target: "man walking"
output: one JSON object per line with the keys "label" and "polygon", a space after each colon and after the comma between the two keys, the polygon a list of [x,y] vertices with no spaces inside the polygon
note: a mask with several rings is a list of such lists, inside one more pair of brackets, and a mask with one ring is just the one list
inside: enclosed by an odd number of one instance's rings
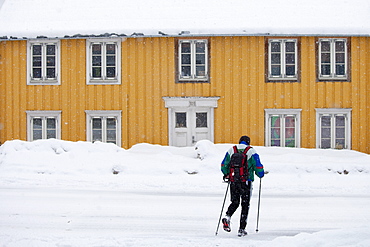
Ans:
{"label": "man walking", "polygon": [[238,236],[243,236],[247,235],[246,228],[252,190],[252,183],[254,180],[254,173],[261,179],[264,175],[264,171],[263,166],[260,161],[259,156],[256,152],[250,145],[250,138],[247,136],[242,136],[239,141],[239,143],[228,150],[221,164],[221,170],[224,175],[224,180],[230,182],[231,203],[229,206],[225,216],[222,220],[224,231],[231,232],[230,223],[231,217],[239,206],[241,204],[240,226],[239,227]]}

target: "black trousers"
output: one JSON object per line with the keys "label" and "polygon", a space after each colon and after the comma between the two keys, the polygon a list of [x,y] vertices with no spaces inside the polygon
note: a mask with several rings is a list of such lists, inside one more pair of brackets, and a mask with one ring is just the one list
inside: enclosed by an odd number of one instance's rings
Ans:
{"label": "black trousers", "polygon": [[241,208],[240,225],[239,229],[245,229],[247,222],[248,215],[250,204],[250,200],[252,192],[252,184],[251,180],[246,182],[231,182],[230,185],[231,203],[228,208],[226,215],[230,216],[231,217],[235,212],[239,206],[239,204],[241,204]]}

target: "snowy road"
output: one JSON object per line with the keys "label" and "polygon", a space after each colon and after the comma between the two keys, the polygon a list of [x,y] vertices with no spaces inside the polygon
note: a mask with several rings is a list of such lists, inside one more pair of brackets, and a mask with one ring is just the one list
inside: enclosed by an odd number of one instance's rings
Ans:
{"label": "snowy road", "polygon": [[[68,190],[57,188],[0,188],[0,239],[3,246],[31,246],[68,246],[215,246],[232,241],[243,241],[235,236],[238,223],[239,210],[232,220],[233,233],[226,233],[220,228],[218,237],[214,236],[222,203],[223,195],[219,194],[200,193],[195,194],[177,193],[159,193],[124,191]],[[258,245],[270,242],[280,236],[293,236],[300,233],[313,233],[328,229],[349,228],[368,224],[370,217],[367,209],[370,204],[370,196],[354,196],[349,197],[327,196],[315,197],[311,195],[291,196],[265,194],[262,198],[260,215],[259,234],[255,233],[257,195],[255,191],[252,202],[248,228],[249,236],[247,237],[251,245]]]}

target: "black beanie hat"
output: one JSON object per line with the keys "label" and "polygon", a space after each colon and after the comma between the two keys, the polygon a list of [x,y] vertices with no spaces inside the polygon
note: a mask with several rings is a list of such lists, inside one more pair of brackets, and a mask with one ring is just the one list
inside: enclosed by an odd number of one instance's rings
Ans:
{"label": "black beanie hat", "polygon": [[249,146],[250,142],[250,138],[247,136],[242,136],[239,141],[239,143],[244,142],[242,141],[246,142]]}

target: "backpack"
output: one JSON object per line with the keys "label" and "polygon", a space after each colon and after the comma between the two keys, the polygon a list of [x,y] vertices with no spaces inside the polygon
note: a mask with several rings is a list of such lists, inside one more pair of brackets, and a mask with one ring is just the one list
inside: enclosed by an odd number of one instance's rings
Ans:
{"label": "backpack", "polygon": [[248,151],[251,147],[250,146],[246,147],[244,151],[243,152],[239,152],[237,148],[237,146],[233,146],[234,152],[231,157],[230,164],[230,181],[233,182],[246,182],[249,176],[248,166],[247,155],[246,155]]}

